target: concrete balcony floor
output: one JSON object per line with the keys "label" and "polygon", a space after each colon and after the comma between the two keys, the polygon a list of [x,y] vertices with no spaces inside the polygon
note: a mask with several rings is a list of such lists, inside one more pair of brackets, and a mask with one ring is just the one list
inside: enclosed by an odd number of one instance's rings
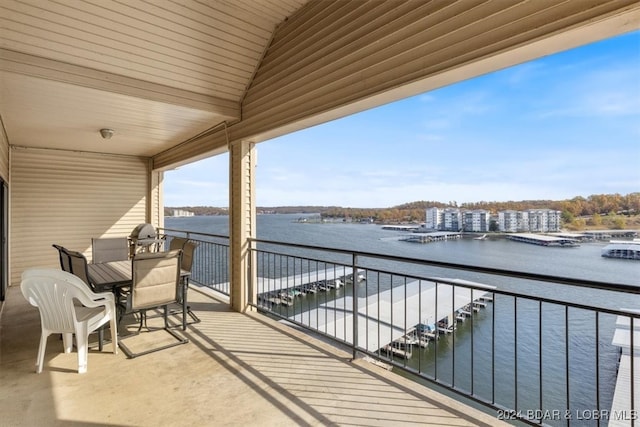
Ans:
{"label": "concrete balcony floor", "polygon": [[[189,338],[190,343],[128,360],[121,349],[114,355],[109,341],[101,353],[96,346],[89,350],[87,374],[77,374],[77,353],[63,354],[59,335],[49,336],[43,372],[37,375],[34,370],[40,332],[39,312],[25,301],[18,287],[11,287],[3,307],[0,320],[0,425],[5,426],[98,426],[305,426],[338,425],[379,426],[419,425],[424,426],[501,425],[499,421],[493,417],[362,360],[350,361],[350,354],[259,314],[242,314],[230,311],[226,302],[194,289],[189,292],[189,303],[202,321],[178,332]],[[145,333],[144,338],[165,339],[166,331]]]}

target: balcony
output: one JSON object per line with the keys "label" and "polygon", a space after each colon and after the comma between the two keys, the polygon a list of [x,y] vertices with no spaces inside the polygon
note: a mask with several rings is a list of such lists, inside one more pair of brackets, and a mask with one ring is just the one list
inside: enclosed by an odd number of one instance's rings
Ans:
{"label": "balcony", "polygon": [[[635,425],[638,405],[638,321],[640,313],[612,307],[640,291],[635,286],[599,283],[388,256],[253,239],[248,284],[252,310],[242,313],[230,310],[227,268],[229,247],[226,236],[166,229],[167,239],[178,235],[198,242],[188,302],[202,322],[190,324],[184,333],[191,343],[128,361],[123,353],[113,356],[108,345],[100,353],[94,341],[87,375],[76,375],[76,355],[62,353],[57,336],[50,337],[43,374],[33,372],[40,328],[37,310],[28,305],[17,287],[9,288],[2,315],[2,384],[10,384],[14,405],[3,408],[10,425],[42,425],[71,422],[122,425],[252,424],[297,425],[397,425],[405,423],[460,425],[496,425],[503,420],[559,426],[579,420],[594,425]],[[610,301],[593,306],[563,298],[551,298],[500,289],[491,285],[503,276],[544,285],[575,287],[607,295]],[[450,278],[423,277],[411,273],[411,265],[448,269]],[[483,276],[483,283],[464,280],[466,270]],[[423,317],[414,320],[416,306]],[[132,325],[123,322],[121,332]]]}
{"label": "balcony", "polygon": [[228,302],[206,290],[191,290],[188,300],[202,322],[188,326],[184,333],[191,343],[133,359],[127,359],[121,350],[115,357],[107,344],[100,353],[95,346],[90,350],[88,372],[81,375],[76,373],[77,366],[76,353],[61,354],[62,345],[57,336],[49,336],[44,371],[38,375],[34,371],[40,329],[38,312],[25,301],[18,287],[11,287],[8,292],[1,325],[0,382],[2,386],[2,425],[12,426],[83,425],[179,426],[184,425],[357,425],[498,425],[495,418],[362,360],[351,361],[351,354],[259,314],[254,313],[242,314],[230,310]]}
{"label": "balcony", "polygon": [[[636,421],[640,398],[639,354],[640,332],[636,297],[640,290],[637,286],[549,276],[335,249],[253,239],[249,284],[253,308],[345,348],[356,358],[368,357],[424,384],[437,384],[467,402],[471,400],[498,414],[531,424],[561,425],[570,420],[609,422],[613,425],[631,425]],[[226,273],[220,262],[227,250],[224,236],[165,230],[200,242],[201,253],[196,258],[194,278],[200,283],[226,294]],[[524,286],[521,290],[501,286],[506,280]],[[437,272],[447,277],[430,277],[424,272]]]}
{"label": "balcony", "polygon": [[[475,398],[474,383],[457,382],[457,374],[440,370],[453,362],[438,363],[431,373],[386,356],[355,338],[359,323],[343,322],[343,336],[321,336],[349,349],[344,353],[258,314],[238,315],[249,307],[318,333],[320,327],[305,320],[301,298],[290,306],[271,307],[257,297],[274,290],[279,279],[328,262],[339,268],[365,268],[368,282],[385,285],[414,278],[401,268],[389,271],[360,263],[362,254],[300,256],[298,248],[265,249],[255,238],[255,146],[275,137],[539,57],[640,28],[640,7],[635,0],[601,0],[586,8],[581,2],[523,2],[506,6],[496,2],[405,2],[401,8],[386,2],[329,2],[276,0],[259,9],[232,2],[213,2],[204,16],[202,2],[187,2],[173,11],[131,7],[127,2],[111,2],[106,9],[87,1],[67,5],[18,1],[0,2],[1,17],[12,24],[0,30],[0,87],[0,260],[2,424],[57,424],[170,425],[191,424],[346,424],[482,424],[482,415],[386,371],[373,370],[359,359],[348,363],[355,353],[383,361],[398,371]],[[91,237],[123,237],[141,222],[163,227],[163,172],[199,159],[229,152],[230,246],[203,258],[194,280],[232,295],[228,305],[192,292],[191,301],[203,322],[187,329],[191,344],[135,360],[92,352],[87,375],[73,375],[74,357],[49,350],[45,374],[32,374],[39,328],[36,313],[19,295],[20,274],[28,267],[57,265],[50,244],[58,243],[91,256]],[[617,315],[637,320],[637,316],[612,309],[606,312],[538,299],[532,304],[588,313],[610,325]],[[515,295],[495,294],[500,307],[528,305],[532,300]],[[292,271],[266,271],[264,260],[285,261],[293,249]],[[502,400],[482,395],[480,404],[499,405]],[[507,395],[506,407],[517,407],[517,392]],[[100,128],[116,130],[112,139],[102,140]],[[565,340],[575,333],[562,322]],[[304,370],[295,364],[305,359]],[[492,416],[485,424],[497,424]]]}

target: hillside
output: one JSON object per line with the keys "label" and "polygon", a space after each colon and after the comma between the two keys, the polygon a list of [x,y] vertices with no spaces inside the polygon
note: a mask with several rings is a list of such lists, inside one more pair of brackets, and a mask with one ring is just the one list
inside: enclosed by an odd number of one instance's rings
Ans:
{"label": "hillside", "polygon": [[[425,221],[425,210],[430,207],[455,207],[466,210],[484,209],[494,213],[503,210],[552,209],[562,211],[565,228],[576,230],[599,228],[623,229],[625,228],[640,229],[640,191],[626,195],[614,194],[603,194],[584,197],[579,196],[566,200],[532,200],[497,202],[458,203],[454,201],[446,203],[435,201],[415,201],[387,208],[355,208],[332,206],[301,206],[257,207],[258,214],[274,214],[297,213],[303,214],[314,213],[321,214],[322,218],[347,219],[354,221],[368,220],[378,223],[419,223]],[[170,216],[173,208],[192,212],[196,215],[228,215],[228,209],[223,207],[197,206],[183,206],[179,207],[165,207],[165,215]]]}

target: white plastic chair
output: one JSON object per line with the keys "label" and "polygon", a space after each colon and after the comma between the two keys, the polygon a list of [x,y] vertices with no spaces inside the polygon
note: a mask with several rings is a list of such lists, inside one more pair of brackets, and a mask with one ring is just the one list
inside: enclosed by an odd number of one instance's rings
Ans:
{"label": "white plastic chair", "polygon": [[[104,293],[93,293],[81,279],[70,273],[54,269],[38,268],[26,269],[22,276],[21,291],[30,304],[39,308],[42,329],[36,365],[36,373],[42,372],[46,344],[48,336],[54,333],[63,333],[64,353],[72,352],[73,337],[75,333],[78,355],[78,373],[85,373],[87,369],[88,343],[88,335],[110,321],[113,350],[113,354],[117,354],[117,317],[114,294],[108,292]],[[74,300],[78,301],[83,305],[74,305]]]}

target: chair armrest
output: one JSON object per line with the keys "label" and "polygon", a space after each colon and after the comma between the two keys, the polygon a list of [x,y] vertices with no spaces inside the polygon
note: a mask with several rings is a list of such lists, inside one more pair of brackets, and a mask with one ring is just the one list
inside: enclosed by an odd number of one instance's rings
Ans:
{"label": "chair armrest", "polygon": [[115,306],[115,298],[113,293],[107,292],[99,293],[84,294],[84,293],[80,295],[79,300],[84,306],[88,307],[111,306]]}

